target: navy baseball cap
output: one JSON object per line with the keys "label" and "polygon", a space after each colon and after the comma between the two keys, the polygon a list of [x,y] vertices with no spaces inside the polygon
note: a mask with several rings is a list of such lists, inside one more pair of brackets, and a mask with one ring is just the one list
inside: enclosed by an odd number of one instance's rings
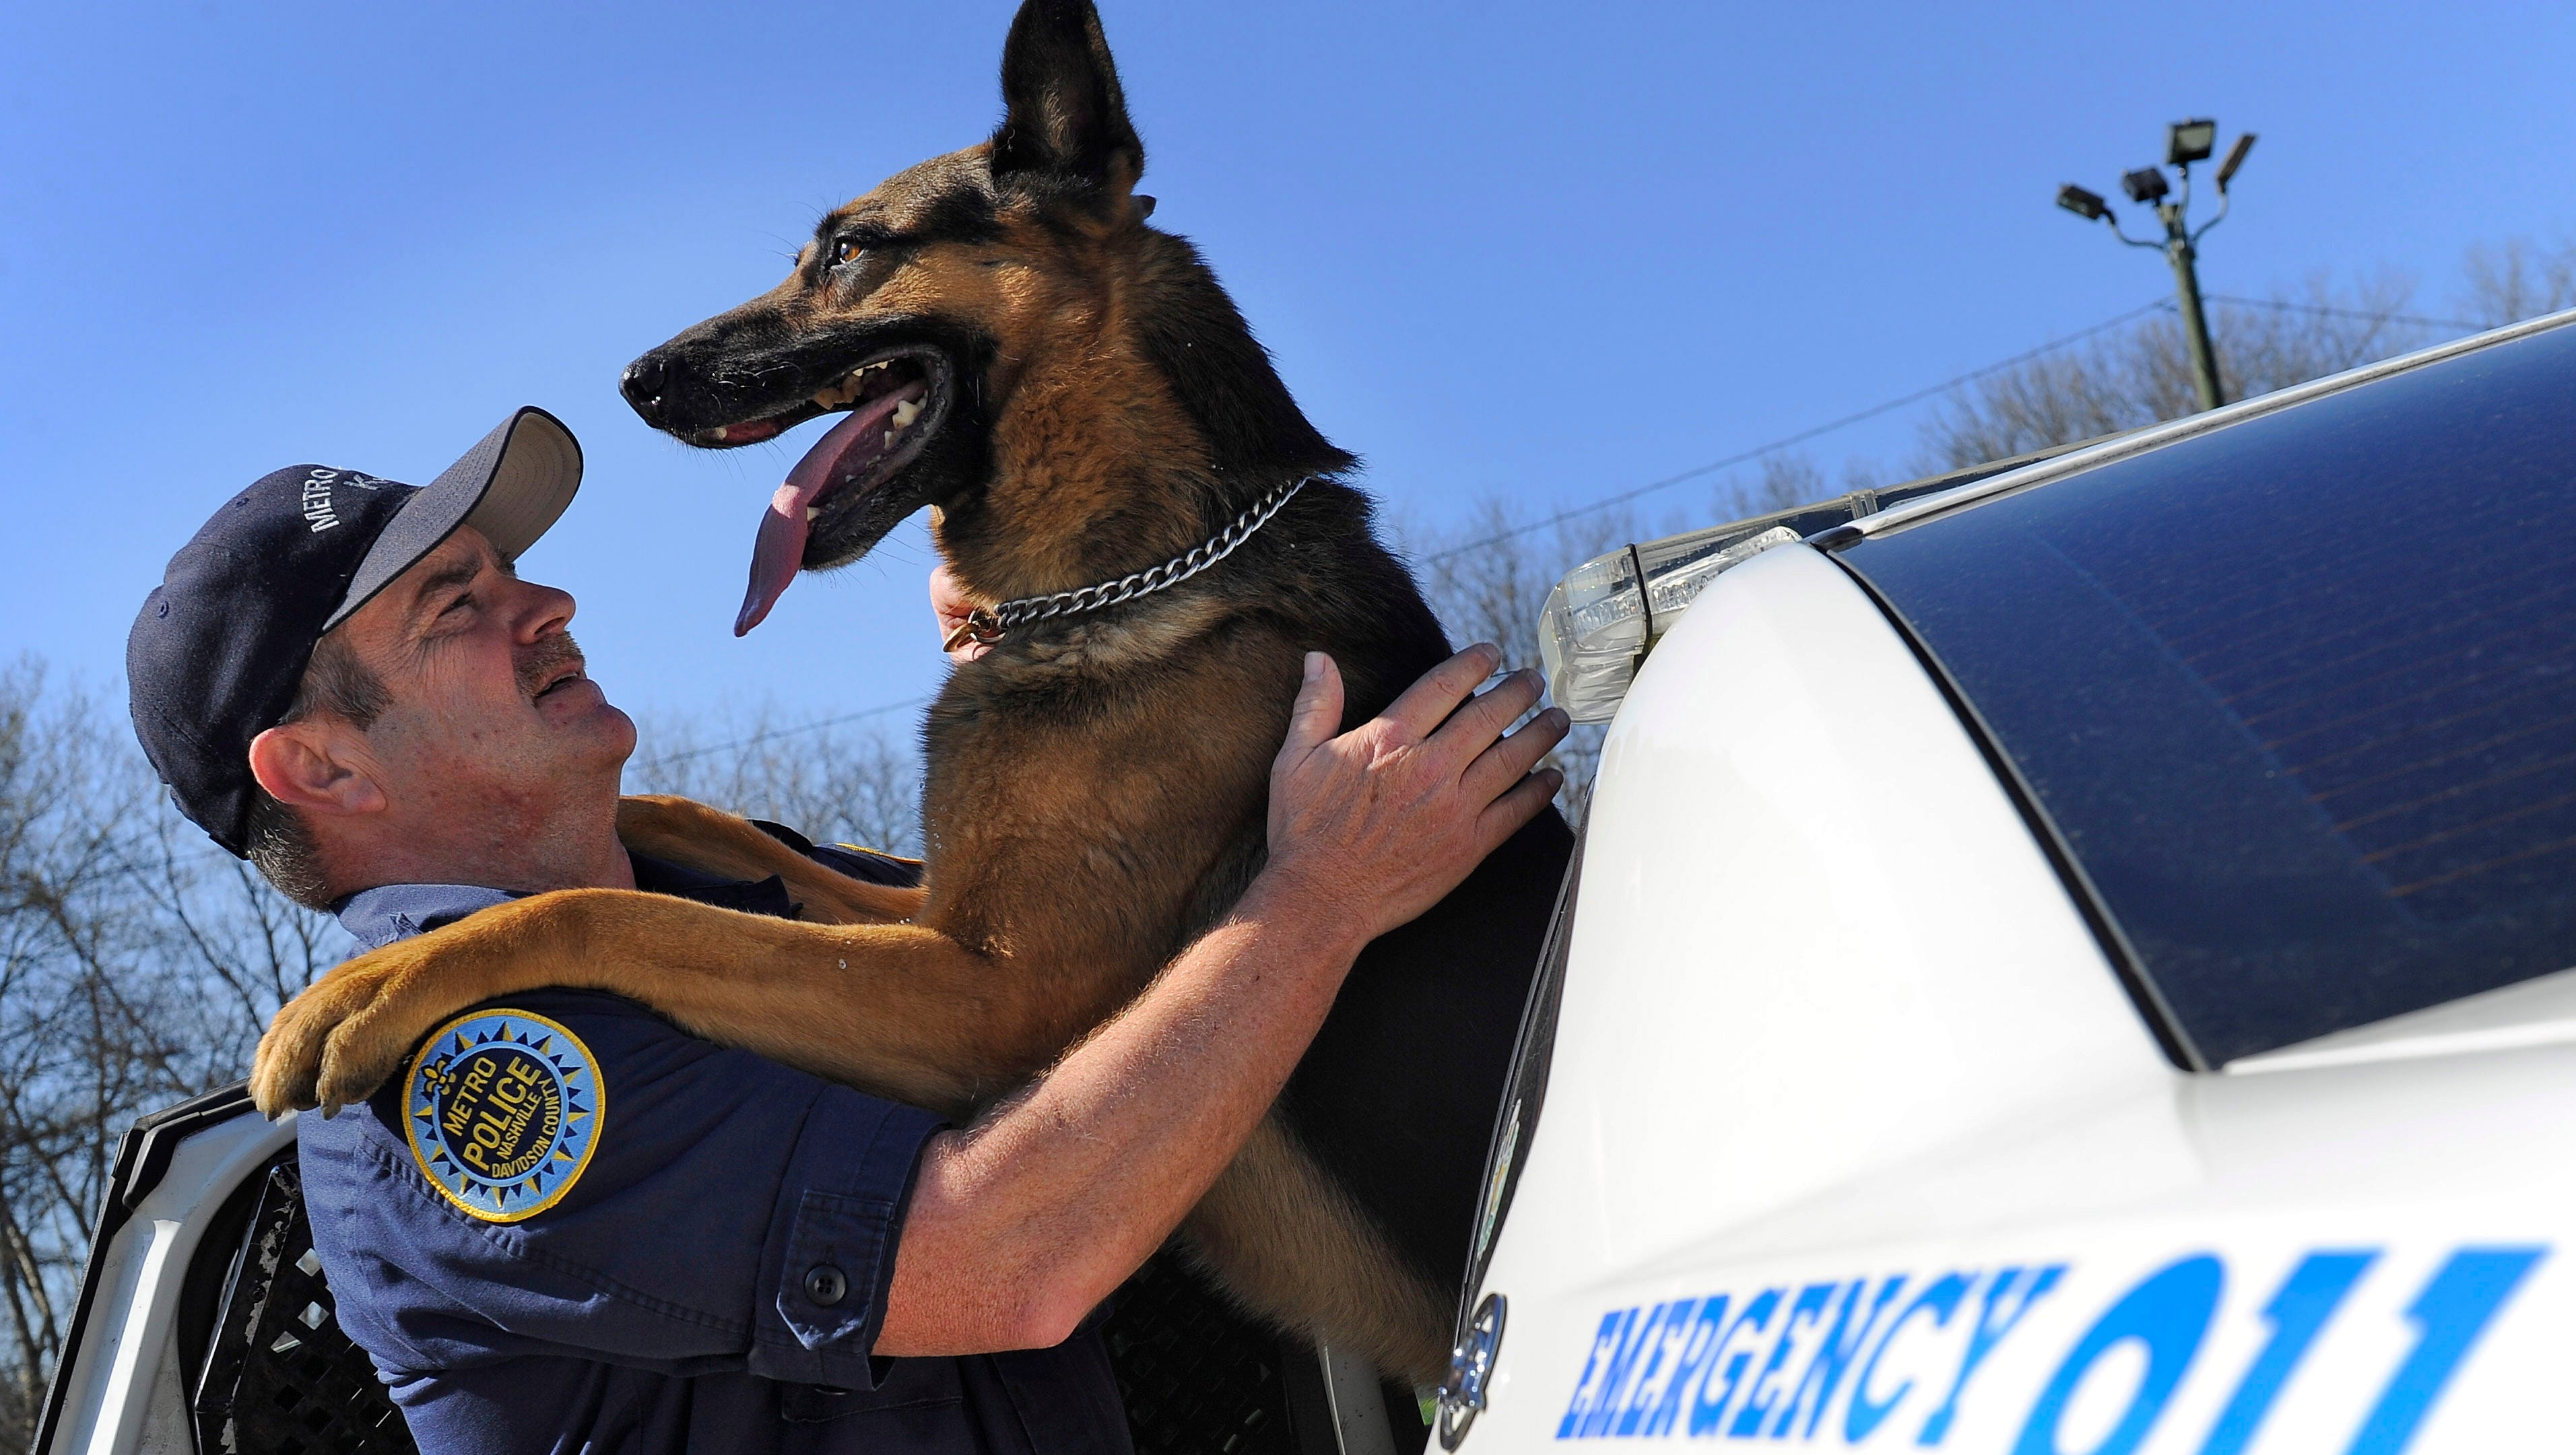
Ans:
{"label": "navy baseball cap", "polygon": [[181,811],[234,856],[245,857],[255,786],[246,758],[251,741],[288,713],[318,641],[463,525],[479,529],[505,562],[516,558],[557,521],[578,488],[583,466],[579,445],[565,425],[542,409],[522,407],[425,488],[342,469],[302,464],[267,474],[227,502],[170,561],[162,584],[148,596],[129,636],[127,660],[131,715],[142,747]]}

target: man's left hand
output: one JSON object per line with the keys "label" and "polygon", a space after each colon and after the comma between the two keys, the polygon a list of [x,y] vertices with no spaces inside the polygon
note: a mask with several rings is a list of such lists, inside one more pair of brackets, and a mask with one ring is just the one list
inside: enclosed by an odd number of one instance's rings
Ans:
{"label": "man's left hand", "polygon": [[[946,642],[964,626],[977,603],[965,591],[948,564],[943,561],[929,576],[929,591],[941,641]],[[993,644],[978,641],[970,636],[962,639],[957,647],[947,653],[952,660],[962,665],[990,652]]]}

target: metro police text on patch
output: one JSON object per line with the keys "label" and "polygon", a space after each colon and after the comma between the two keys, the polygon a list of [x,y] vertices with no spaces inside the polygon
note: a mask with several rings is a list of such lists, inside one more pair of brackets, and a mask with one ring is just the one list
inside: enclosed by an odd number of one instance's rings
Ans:
{"label": "metro police text on patch", "polygon": [[579,1039],[553,1019],[504,1009],[470,1013],[447,1024],[429,1038],[412,1062],[406,1080],[404,1124],[416,1165],[452,1205],[482,1222],[518,1222],[555,1205],[577,1182],[597,1144],[604,1115],[604,1091],[593,1055]]}

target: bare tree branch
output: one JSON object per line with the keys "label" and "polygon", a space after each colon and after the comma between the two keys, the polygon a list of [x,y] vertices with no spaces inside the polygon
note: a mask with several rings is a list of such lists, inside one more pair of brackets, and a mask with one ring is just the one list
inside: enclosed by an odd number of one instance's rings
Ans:
{"label": "bare tree branch", "polygon": [[2465,254],[2458,306],[2485,327],[2496,327],[2576,306],[2576,241],[2545,250],[2526,237],[2515,237],[2496,245],[2474,245]]}
{"label": "bare tree branch", "polygon": [[852,843],[897,854],[918,855],[921,839],[919,812],[920,767],[917,746],[874,723],[840,723],[814,731],[782,732],[774,708],[747,716],[647,715],[639,722],[639,750],[628,764],[628,791],[681,794],[741,814],[786,824],[818,841]]}
{"label": "bare tree branch", "polygon": [[[1925,423],[1914,464],[1918,474],[1960,468],[2177,418],[2197,406],[2180,322],[2169,313],[2152,316],[2076,349],[2050,355],[1980,381],[1948,398]],[[2274,308],[2219,303],[2209,313],[2225,399],[2253,397],[2383,358],[2430,341],[2424,324],[2405,315],[2416,288],[2403,274],[2384,272],[2343,286],[2316,274],[2296,294],[2276,292]]]}

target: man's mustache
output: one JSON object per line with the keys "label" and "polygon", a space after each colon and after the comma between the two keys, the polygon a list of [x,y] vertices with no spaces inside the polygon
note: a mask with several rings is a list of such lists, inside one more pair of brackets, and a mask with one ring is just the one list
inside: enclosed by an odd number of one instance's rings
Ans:
{"label": "man's mustache", "polygon": [[559,633],[539,640],[520,660],[517,667],[518,683],[524,696],[533,699],[568,666],[578,670],[585,666],[584,654],[569,633]]}

